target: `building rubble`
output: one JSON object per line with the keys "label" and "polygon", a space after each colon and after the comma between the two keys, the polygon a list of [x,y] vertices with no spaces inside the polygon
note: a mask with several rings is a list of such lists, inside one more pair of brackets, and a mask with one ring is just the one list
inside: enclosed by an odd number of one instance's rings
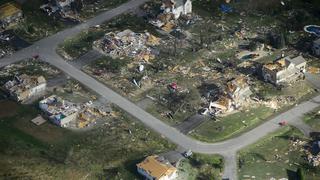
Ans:
{"label": "building rubble", "polygon": [[[192,1],[190,0],[162,0],[162,4],[159,8],[160,12],[156,17],[149,20],[149,23],[167,32],[170,32],[177,27],[177,20],[182,16],[189,18],[192,12]],[[145,8],[146,10],[150,7],[146,6]]]}
{"label": "building rubble", "polygon": [[244,103],[248,103],[252,94],[252,92],[248,83],[248,78],[244,76],[240,76],[228,82],[224,85],[224,86],[219,89],[221,90],[217,90],[213,93],[213,97],[209,97],[209,105],[208,109],[210,114],[219,115],[217,114],[222,114],[233,111],[241,107]]}
{"label": "building rubble", "polygon": [[46,79],[42,76],[30,76],[25,74],[21,74],[23,75],[15,76],[13,80],[10,80],[4,84],[4,88],[10,95],[13,99],[19,102],[23,102],[29,99],[29,98],[38,94],[40,94],[46,90]]}
{"label": "building rubble", "polygon": [[95,105],[91,102],[85,103],[79,104],[81,103],[76,103],[70,102],[56,95],[53,95],[39,102],[39,107],[43,112],[45,117],[46,117],[55,124],[61,127],[67,127],[84,128],[88,126],[93,123],[96,123],[96,121],[106,116],[110,113],[110,110],[102,106]]}
{"label": "building rubble", "polygon": [[110,32],[105,35],[101,40],[95,41],[93,47],[97,50],[103,54],[110,56],[113,58],[126,57],[134,58],[134,60],[143,60],[147,62],[154,59],[159,52],[155,49],[151,48],[160,44],[160,39],[147,32],[143,33],[136,33],[128,29],[121,32]]}

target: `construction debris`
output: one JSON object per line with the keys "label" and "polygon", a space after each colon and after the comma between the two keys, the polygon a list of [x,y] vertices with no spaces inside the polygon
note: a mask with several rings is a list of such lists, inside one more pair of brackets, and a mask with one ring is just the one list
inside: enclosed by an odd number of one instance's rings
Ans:
{"label": "construction debris", "polygon": [[153,46],[159,45],[160,39],[154,36],[147,32],[145,33],[135,33],[128,29],[121,32],[116,33],[112,32],[106,34],[103,38],[99,40],[94,42],[94,48],[100,52],[106,55],[113,57],[113,58],[126,57],[134,58],[136,60],[143,60],[147,62],[154,59],[158,52],[150,47]]}
{"label": "construction debris", "polygon": [[19,102],[23,102],[33,96],[41,93],[45,91],[46,87],[46,79],[42,76],[29,76],[25,74],[19,76],[15,76],[13,80],[6,82],[4,86],[5,90],[9,93],[12,98]]}
{"label": "construction debris", "polygon": [[71,127],[74,123],[76,128],[83,128],[88,126],[93,123],[96,123],[97,120],[108,115],[110,112],[109,110],[101,106],[96,106],[91,102],[81,104],[77,103],[70,102],[55,95],[53,95],[39,102],[39,107],[44,113],[46,117],[55,124],[62,127]]}

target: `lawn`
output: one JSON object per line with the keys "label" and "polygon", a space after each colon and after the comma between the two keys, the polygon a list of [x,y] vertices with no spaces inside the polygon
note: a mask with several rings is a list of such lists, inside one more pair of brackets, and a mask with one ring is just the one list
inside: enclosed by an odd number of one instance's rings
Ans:
{"label": "lawn", "polygon": [[320,131],[320,108],[319,108],[315,109],[315,110],[311,112],[306,114],[304,118],[304,122],[306,123],[314,129],[314,130],[319,131]]}
{"label": "lawn", "polygon": [[224,164],[223,157],[219,155],[210,155],[198,154],[194,154],[188,159],[186,159],[182,160],[181,165],[180,163],[178,174],[179,172],[179,176],[178,180],[190,180],[199,179],[197,180],[205,179],[216,180],[221,179],[221,177],[223,170]]}
{"label": "lawn", "polygon": [[71,131],[57,127],[49,123],[39,126],[34,125],[29,121],[36,116],[38,111],[35,107],[19,105],[19,109],[15,114],[11,114],[6,117],[2,117],[0,123],[0,129],[2,133],[0,140],[1,147],[0,154],[1,161],[0,178],[11,179],[27,178],[34,179],[79,179],[83,178],[94,179],[139,179],[135,169],[135,164],[140,161],[146,156],[152,154],[157,154],[176,147],[166,140],[161,138],[156,134],[144,128],[140,123],[128,119],[132,119],[118,110],[114,118],[109,117],[105,119],[105,125],[81,133]]}
{"label": "lawn", "polygon": [[129,0],[103,0],[99,1],[95,0],[88,0],[84,1],[84,8],[81,10],[80,15],[81,18],[86,19],[91,18],[98,14],[102,12],[120,5],[128,1]]}
{"label": "lawn", "polygon": [[319,179],[320,173],[319,168],[313,168],[309,167],[306,161],[303,156],[305,154],[299,150],[303,149],[302,145],[293,145],[293,139],[296,139],[307,142],[309,139],[305,138],[302,133],[295,129],[290,127],[286,127],[268,136],[256,143],[246,148],[239,153],[239,179],[249,179],[255,176],[255,179],[268,180],[272,178],[272,177],[277,179],[284,178],[294,179],[296,176],[296,172],[298,168],[302,168],[304,170],[306,177],[305,179],[312,180]]}
{"label": "lawn", "polygon": [[43,12],[40,10],[40,6],[44,4],[44,1],[40,0],[29,0],[28,2],[23,4],[22,6],[22,10],[24,15],[23,21],[18,24],[14,29],[16,34],[22,38],[30,42],[34,42],[48,36],[53,34],[67,27],[64,23],[58,20],[53,19],[53,18],[48,16]]}
{"label": "lawn", "polygon": [[99,28],[100,29],[90,29],[86,31],[81,32],[80,34],[73,38],[65,40],[63,44],[59,45],[58,49],[57,51],[61,54],[67,59],[70,60],[75,59],[86,53],[91,50],[92,50],[92,43],[96,40],[104,36],[104,32],[103,30]]}
{"label": "lawn", "polygon": [[259,107],[250,109],[249,111],[242,112],[238,112],[218,119],[218,121],[210,120],[202,124],[189,134],[193,137],[202,141],[211,142],[223,141],[224,140],[233,137],[251,129],[264,122],[267,118],[273,114],[273,110],[264,106]]}

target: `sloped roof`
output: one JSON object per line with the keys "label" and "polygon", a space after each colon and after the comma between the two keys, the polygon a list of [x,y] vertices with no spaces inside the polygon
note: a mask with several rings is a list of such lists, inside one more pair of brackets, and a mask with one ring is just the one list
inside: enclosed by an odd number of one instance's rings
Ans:
{"label": "sloped roof", "polygon": [[288,58],[288,61],[293,64],[295,65],[299,65],[307,62],[306,61],[302,56],[298,56],[292,59]]}
{"label": "sloped roof", "polygon": [[157,180],[165,176],[172,174],[178,170],[174,167],[168,162],[168,163],[161,162],[158,160],[159,156],[154,155],[148,157],[143,161],[136,166],[146,171],[149,175],[153,177]]}
{"label": "sloped roof", "polygon": [[21,11],[21,10],[18,6],[17,4],[13,3],[5,3],[7,4],[2,4],[4,5],[0,6],[0,19],[6,18],[11,16]]}

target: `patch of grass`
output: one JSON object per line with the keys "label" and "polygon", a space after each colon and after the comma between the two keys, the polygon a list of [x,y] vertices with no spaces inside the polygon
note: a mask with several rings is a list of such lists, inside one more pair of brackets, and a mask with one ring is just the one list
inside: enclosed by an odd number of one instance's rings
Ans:
{"label": "patch of grass", "polygon": [[92,64],[93,67],[98,70],[105,70],[112,73],[119,73],[123,67],[124,67],[128,64],[129,60],[127,59],[114,59],[108,56],[103,56],[103,57],[97,60],[93,63]]}
{"label": "patch of grass", "polygon": [[205,179],[216,180],[221,179],[221,174],[223,170],[224,164],[223,157],[219,155],[211,155],[199,154],[195,153],[188,159],[183,159],[180,164],[178,168],[179,169],[178,174],[178,180],[184,180]]}
{"label": "patch of grass", "polygon": [[104,33],[103,30],[99,29],[90,29],[87,31],[81,32],[80,34],[73,38],[65,40],[65,42],[59,46],[58,51],[63,51],[73,59],[78,58],[82,55],[86,53],[91,50],[92,50],[92,43],[96,40],[102,37],[103,37]]}
{"label": "patch of grass", "polygon": [[211,120],[206,122],[202,124],[191,133],[191,136],[202,141],[213,142],[221,141],[226,139],[244,132],[253,128],[264,121],[267,117],[272,116],[273,110],[264,106],[254,108],[246,112],[239,112],[220,118],[216,121]]}
{"label": "patch of grass", "polygon": [[166,140],[158,137],[160,136],[148,130],[139,123],[131,120],[132,118],[117,110],[117,116],[113,118],[106,118],[104,126],[97,127],[89,131],[81,132],[75,132],[52,125],[48,123],[41,126],[35,126],[29,121],[37,115],[38,110],[32,107],[23,105],[19,105],[19,109],[14,116],[1,118],[0,125],[0,130],[2,134],[0,137],[0,157],[1,159],[0,178],[10,179],[14,178],[47,179],[79,179],[83,178],[96,179],[137,179],[141,177],[136,173],[135,164],[143,159],[147,155],[160,153],[176,147]]}
{"label": "patch of grass", "polygon": [[[98,1],[98,2],[95,0],[86,0],[88,1],[84,1],[84,8],[81,10],[80,15],[82,18],[87,19],[92,17],[102,12],[120,5],[128,1],[129,0],[108,0]],[[96,2],[98,3],[95,3]]]}
{"label": "patch of grass", "polygon": [[255,179],[269,179],[273,177],[277,179],[284,178],[295,178],[297,169],[302,168],[306,173],[306,179],[316,179],[320,177],[319,168],[314,169],[309,167],[306,161],[303,156],[303,152],[300,152],[300,149],[304,147],[293,146],[289,139],[293,138],[297,138],[303,141],[309,141],[303,135],[303,134],[296,129],[290,127],[286,127],[270,135],[256,143],[246,148],[239,153],[239,160],[240,166],[239,175],[239,179],[247,179],[248,177],[255,176]]}
{"label": "patch of grass", "polygon": [[193,154],[191,158],[190,159],[190,163],[192,166],[192,167],[197,169],[198,171],[198,173],[196,179],[221,179],[221,173],[223,170],[224,164],[223,157],[219,155],[211,155],[197,154]]}
{"label": "patch of grass", "polygon": [[313,111],[309,113],[307,113],[304,117],[304,119],[303,119],[305,123],[306,123],[310,126],[315,130],[320,131],[320,108],[318,108]]}
{"label": "patch of grass", "polygon": [[30,0],[22,5],[22,9],[24,16],[24,17],[23,21],[19,23],[15,29],[15,33],[24,39],[30,42],[34,42],[52,34],[53,34],[65,28],[66,26],[62,21],[56,20],[51,17],[47,16],[45,13],[40,10],[40,6],[44,4],[44,1],[40,0]]}

